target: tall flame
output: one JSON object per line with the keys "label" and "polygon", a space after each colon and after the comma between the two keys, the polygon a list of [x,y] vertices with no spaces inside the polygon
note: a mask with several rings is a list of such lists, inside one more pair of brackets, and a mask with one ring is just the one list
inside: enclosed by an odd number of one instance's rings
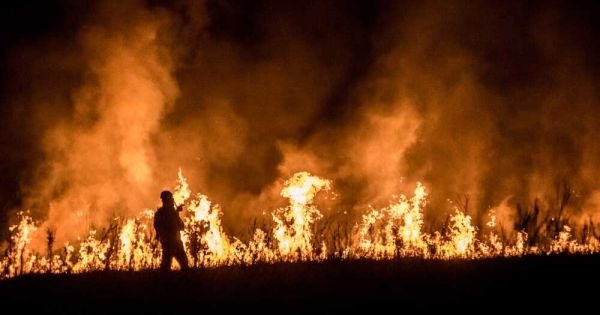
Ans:
{"label": "tall flame", "polygon": [[[354,234],[336,256],[345,259],[389,259],[408,256],[436,259],[464,259],[564,253],[600,253],[600,242],[591,232],[581,241],[574,237],[572,228],[565,224],[548,244],[530,244],[528,234],[524,231],[517,231],[513,238],[504,238],[498,232],[498,222],[494,208],[489,213],[489,219],[481,232],[472,224],[471,217],[458,209],[450,216],[444,232],[436,231],[429,233],[423,230],[427,192],[422,184],[417,183],[412,198],[402,195],[389,205],[381,209],[370,208],[355,227]],[[226,234],[221,221],[223,213],[219,205],[213,204],[206,195],[198,194],[193,199],[187,182],[180,169],[174,193],[176,204],[185,206],[184,217],[185,228],[181,235],[186,252],[195,267],[205,267],[238,264],[271,263],[279,261],[300,261],[328,259],[333,253],[328,253],[328,248],[335,247],[332,238],[323,237],[320,244],[315,241],[314,233],[315,223],[324,216],[314,203],[317,193],[331,189],[331,182],[306,172],[296,173],[284,183],[281,196],[289,200],[289,205],[272,212],[273,225],[271,233],[257,228],[247,243]],[[43,256],[30,248],[31,238],[37,227],[32,218],[25,212],[18,212],[19,223],[10,227],[11,234],[9,245],[0,261],[0,278],[9,278],[22,274],[34,272],[84,272],[96,270],[138,270],[159,268],[161,254],[151,226],[154,211],[146,209],[133,218],[114,218],[108,228],[99,231],[92,229],[76,244],[65,243],[60,249],[53,249],[54,234],[48,230],[48,254]]]}
{"label": "tall flame", "polygon": [[274,237],[278,242],[278,250],[283,260],[303,260],[312,258],[313,252],[311,225],[317,220],[321,219],[322,215],[318,209],[311,204],[316,194],[323,189],[329,190],[330,186],[330,181],[322,179],[307,172],[299,172],[285,182],[285,187],[281,192],[281,196],[289,199],[290,203],[288,207],[278,209],[272,216],[276,224],[273,230]]}

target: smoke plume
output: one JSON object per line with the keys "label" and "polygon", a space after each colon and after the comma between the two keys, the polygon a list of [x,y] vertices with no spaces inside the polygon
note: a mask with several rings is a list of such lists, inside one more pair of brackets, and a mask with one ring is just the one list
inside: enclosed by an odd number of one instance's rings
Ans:
{"label": "smoke plume", "polygon": [[314,4],[281,1],[131,2],[118,4],[108,1],[91,8],[65,3],[65,30],[12,46],[9,66],[24,73],[9,84],[5,103],[10,106],[3,118],[11,133],[21,129],[19,154],[7,155],[5,164],[19,169],[18,208],[28,208],[45,221],[45,228],[58,230],[61,242],[82,234],[90,226],[104,226],[112,216],[131,216],[148,207],[156,207],[160,190],[173,187],[180,167],[195,192],[202,192],[224,208],[224,225],[234,233],[245,233],[254,219],[269,221],[271,211],[286,203],[278,194],[284,180],[296,172],[305,170],[332,181],[336,198],[320,201],[324,214],[359,216],[370,206],[384,206],[395,195],[412,191],[418,181],[426,185],[430,199],[425,217],[429,226],[441,224],[457,205],[481,222],[490,208],[498,208],[509,230],[515,217],[509,213],[518,203],[527,209],[537,200],[543,210],[551,211],[557,202],[557,187],[567,187],[574,192],[568,211],[582,223],[599,211],[600,146],[595,136],[600,122],[597,33],[589,3],[575,6],[559,1],[547,3],[421,2],[414,4],[383,1],[349,5],[342,1],[320,1]]}

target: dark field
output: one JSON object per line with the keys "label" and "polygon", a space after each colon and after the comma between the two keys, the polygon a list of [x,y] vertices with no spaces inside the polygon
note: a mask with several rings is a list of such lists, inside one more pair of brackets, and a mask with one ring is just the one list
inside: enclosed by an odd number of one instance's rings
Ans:
{"label": "dark field", "polygon": [[0,294],[3,306],[16,306],[23,310],[40,310],[83,313],[108,313],[132,310],[144,312],[165,311],[179,311],[191,314],[201,314],[242,309],[254,313],[278,313],[283,314],[324,310],[334,311],[371,308],[383,308],[390,304],[417,303],[426,305],[444,303],[458,304],[485,303],[491,307],[524,304],[546,306],[581,301],[595,301],[599,295],[597,284],[600,279],[600,255],[590,256],[553,256],[467,261],[427,261],[416,259],[403,259],[382,262],[366,261],[330,261],[323,263],[307,263],[225,267],[184,272],[161,273],[156,271],[138,272],[99,272],[75,275],[28,275],[0,282]]}

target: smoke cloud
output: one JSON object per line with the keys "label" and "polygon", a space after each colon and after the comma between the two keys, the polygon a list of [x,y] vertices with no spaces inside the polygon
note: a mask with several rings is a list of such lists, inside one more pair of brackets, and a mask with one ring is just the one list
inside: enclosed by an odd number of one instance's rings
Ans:
{"label": "smoke cloud", "polygon": [[58,242],[82,234],[89,225],[103,226],[112,215],[131,216],[147,207],[156,207],[160,190],[173,187],[180,167],[195,192],[202,192],[224,208],[224,226],[236,235],[245,233],[254,219],[269,221],[270,211],[286,203],[279,195],[283,181],[297,171],[308,171],[332,181],[336,197],[319,201],[325,215],[361,215],[369,205],[384,206],[395,194],[410,194],[418,181],[426,185],[430,199],[425,217],[429,226],[441,224],[456,203],[481,223],[489,209],[496,207],[509,230],[514,219],[509,212],[518,202],[529,208],[537,198],[543,210],[555,206],[558,183],[569,182],[574,192],[568,209],[581,222],[599,211],[600,145],[595,137],[600,124],[597,28],[588,3],[572,6],[559,1],[549,3],[425,2],[414,4],[383,1],[351,5],[336,0],[310,4],[281,1],[131,2],[120,4],[106,2],[88,9],[69,3],[64,4],[64,29],[13,46],[6,64],[24,74],[5,85],[7,109],[3,119],[9,133],[23,130],[18,137],[23,146],[5,158],[4,168],[17,168],[19,198],[4,208],[28,208],[45,221],[45,227],[57,230]]}

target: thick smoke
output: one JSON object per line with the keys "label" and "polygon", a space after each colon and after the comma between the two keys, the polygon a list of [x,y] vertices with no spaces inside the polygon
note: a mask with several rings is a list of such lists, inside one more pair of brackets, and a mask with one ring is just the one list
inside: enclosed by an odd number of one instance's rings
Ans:
{"label": "thick smoke", "polygon": [[[326,215],[361,215],[369,205],[382,206],[399,193],[410,193],[417,181],[424,182],[431,196],[426,216],[429,225],[439,225],[452,210],[451,201],[482,221],[487,210],[495,206],[504,222],[512,222],[515,204],[531,207],[536,199],[544,210],[555,206],[559,184],[568,181],[574,191],[569,211],[581,221],[599,211],[600,146],[595,136],[600,120],[598,105],[598,48],[595,39],[594,18],[585,4],[575,8],[560,2],[544,3],[426,2],[415,4],[381,1],[350,6],[343,1],[320,1],[316,5],[281,1],[177,3],[171,4],[133,2],[125,5],[108,2],[95,8],[76,24],[75,46],[57,38],[47,40],[48,50],[23,59],[44,58],[45,68],[16,61],[14,65],[36,73],[74,73],[72,80],[55,81],[62,96],[45,104],[35,97],[28,108],[41,125],[25,136],[42,159],[30,159],[23,177],[23,205],[45,218],[47,227],[59,230],[65,240],[79,234],[88,224],[101,225],[113,215],[131,215],[158,202],[159,190],[173,186],[178,168],[182,168],[194,191],[204,193],[223,206],[225,227],[238,234],[246,232],[255,218],[269,222],[269,212],[286,202],[278,195],[284,179],[304,169],[334,181],[336,198],[320,201]],[[32,93],[43,96],[50,81],[33,81]]]}
{"label": "thick smoke", "polygon": [[160,120],[171,107],[178,93],[177,85],[172,75],[172,60],[161,39],[160,29],[169,21],[159,13],[152,13],[132,2],[127,5],[107,3],[97,7],[92,21],[82,27],[77,37],[83,60],[83,81],[72,95],[72,111],[47,130],[42,141],[47,160],[42,162],[42,172],[31,190],[30,200],[35,205],[49,204],[45,225],[40,231],[45,232],[46,228],[59,231],[57,241],[64,241],[85,233],[87,228],[104,226],[112,216],[132,215],[152,204],[147,203],[160,187],[155,179],[159,165],[152,139],[159,130]]}

